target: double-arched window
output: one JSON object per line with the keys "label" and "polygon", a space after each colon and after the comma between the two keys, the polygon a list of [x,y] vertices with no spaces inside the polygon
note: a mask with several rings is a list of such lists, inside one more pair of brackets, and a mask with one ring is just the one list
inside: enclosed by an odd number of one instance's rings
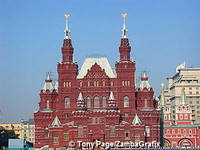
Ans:
{"label": "double-arched window", "polygon": [[65,97],[64,104],[65,102],[65,108],[70,108],[70,98],[69,97]]}
{"label": "double-arched window", "polygon": [[128,96],[124,96],[124,107],[129,107],[129,97]]}

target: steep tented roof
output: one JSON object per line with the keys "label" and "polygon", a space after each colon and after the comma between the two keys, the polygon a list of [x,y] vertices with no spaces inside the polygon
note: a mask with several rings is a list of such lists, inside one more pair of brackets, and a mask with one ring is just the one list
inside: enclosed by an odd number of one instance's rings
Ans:
{"label": "steep tented roof", "polygon": [[103,57],[101,58],[86,58],[81,68],[77,77],[79,79],[84,78],[84,77],[87,73],[89,68],[89,71],[91,67],[96,63],[103,69],[105,70],[106,75],[110,78],[116,78],[116,76],[113,71],[107,59],[108,58]]}
{"label": "steep tented roof", "polygon": [[142,77],[141,78],[140,88],[142,89],[147,88],[149,90],[151,87],[148,81],[148,77],[147,77],[145,72],[144,72]]}
{"label": "steep tented roof", "polygon": [[52,91],[54,88],[52,82],[50,73],[48,71],[44,85],[43,90],[48,90]]}

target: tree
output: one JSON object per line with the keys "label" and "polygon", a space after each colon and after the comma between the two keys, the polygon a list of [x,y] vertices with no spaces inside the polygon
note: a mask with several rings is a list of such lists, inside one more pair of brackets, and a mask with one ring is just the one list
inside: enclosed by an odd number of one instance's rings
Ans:
{"label": "tree", "polygon": [[19,137],[15,134],[14,130],[7,130],[1,126],[0,127],[0,150],[2,146],[3,147],[8,147],[8,139],[15,139]]}

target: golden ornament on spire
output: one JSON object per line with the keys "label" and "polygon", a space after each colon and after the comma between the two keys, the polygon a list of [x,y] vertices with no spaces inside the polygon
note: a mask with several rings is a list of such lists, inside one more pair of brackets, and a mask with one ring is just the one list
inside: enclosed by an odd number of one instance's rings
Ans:
{"label": "golden ornament on spire", "polygon": [[70,16],[70,14],[64,14],[65,17],[68,21],[68,19]]}
{"label": "golden ornament on spire", "polygon": [[127,13],[121,13],[121,16],[125,19],[127,17]]}

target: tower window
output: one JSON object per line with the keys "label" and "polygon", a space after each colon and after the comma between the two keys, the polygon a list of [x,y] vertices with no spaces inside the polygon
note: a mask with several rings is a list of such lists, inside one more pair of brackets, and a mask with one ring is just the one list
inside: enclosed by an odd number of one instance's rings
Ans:
{"label": "tower window", "polygon": [[150,135],[150,127],[149,126],[145,126],[145,128],[146,136],[149,137]]}
{"label": "tower window", "polygon": [[87,97],[87,108],[91,108],[91,98],[89,97]]}
{"label": "tower window", "polygon": [[63,136],[63,140],[65,141],[69,141],[69,135],[68,131],[64,131]]}
{"label": "tower window", "polygon": [[129,107],[129,98],[130,97],[126,96],[124,98],[124,107]]}
{"label": "tower window", "polygon": [[126,140],[130,139],[130,132],[131,131],[127,130],[125,132],[125,138]]}
{"label": "tower window", "polygon": [[67,97],[65,99],[65,108],[70,108],[70,99],[71,98]]}
{"label": "tower window", "polygon": [[104,80],[103,82],[103,86],[105,86],[106,85]]}
{"label": "tower window", "polygon": [[80,87],[82,87],[82,81],[80,81]]}
{"label": "tower window", "polygon": [[107,107],[106,101],[106,97],[101,98],[103,99],[102,102],[102,106],[103,108]]}
{"label": "tower window", "polygon": [[59,143],[59,137],[57,136],[53,136],[53,145],[58,145]]}
{"label": "tower window", "polygon": [[114,84],[112,80],[110,84],[111,84],[112,87]]}
{"label": "tower window", "polygon": [[148,107],[147,100],[148,99],[144,99],[144,107],[147,108]]}
{"label": "tower window", "polygon": [[83,126],[78,126],[78,137],[83,137]]}
{"label": "tower window", "polygon": [[99,97],[94,97],[94,108],[99,108]]}
{"label": "tower window", "polygon": [[115,136],[115,126],[114,125],[110,125],[110,136]]}
{"label": "tower window", "polygon": [[46,109],[49,109],[50,108],[50,104],[49,100],[47,100],[46,107]]}

